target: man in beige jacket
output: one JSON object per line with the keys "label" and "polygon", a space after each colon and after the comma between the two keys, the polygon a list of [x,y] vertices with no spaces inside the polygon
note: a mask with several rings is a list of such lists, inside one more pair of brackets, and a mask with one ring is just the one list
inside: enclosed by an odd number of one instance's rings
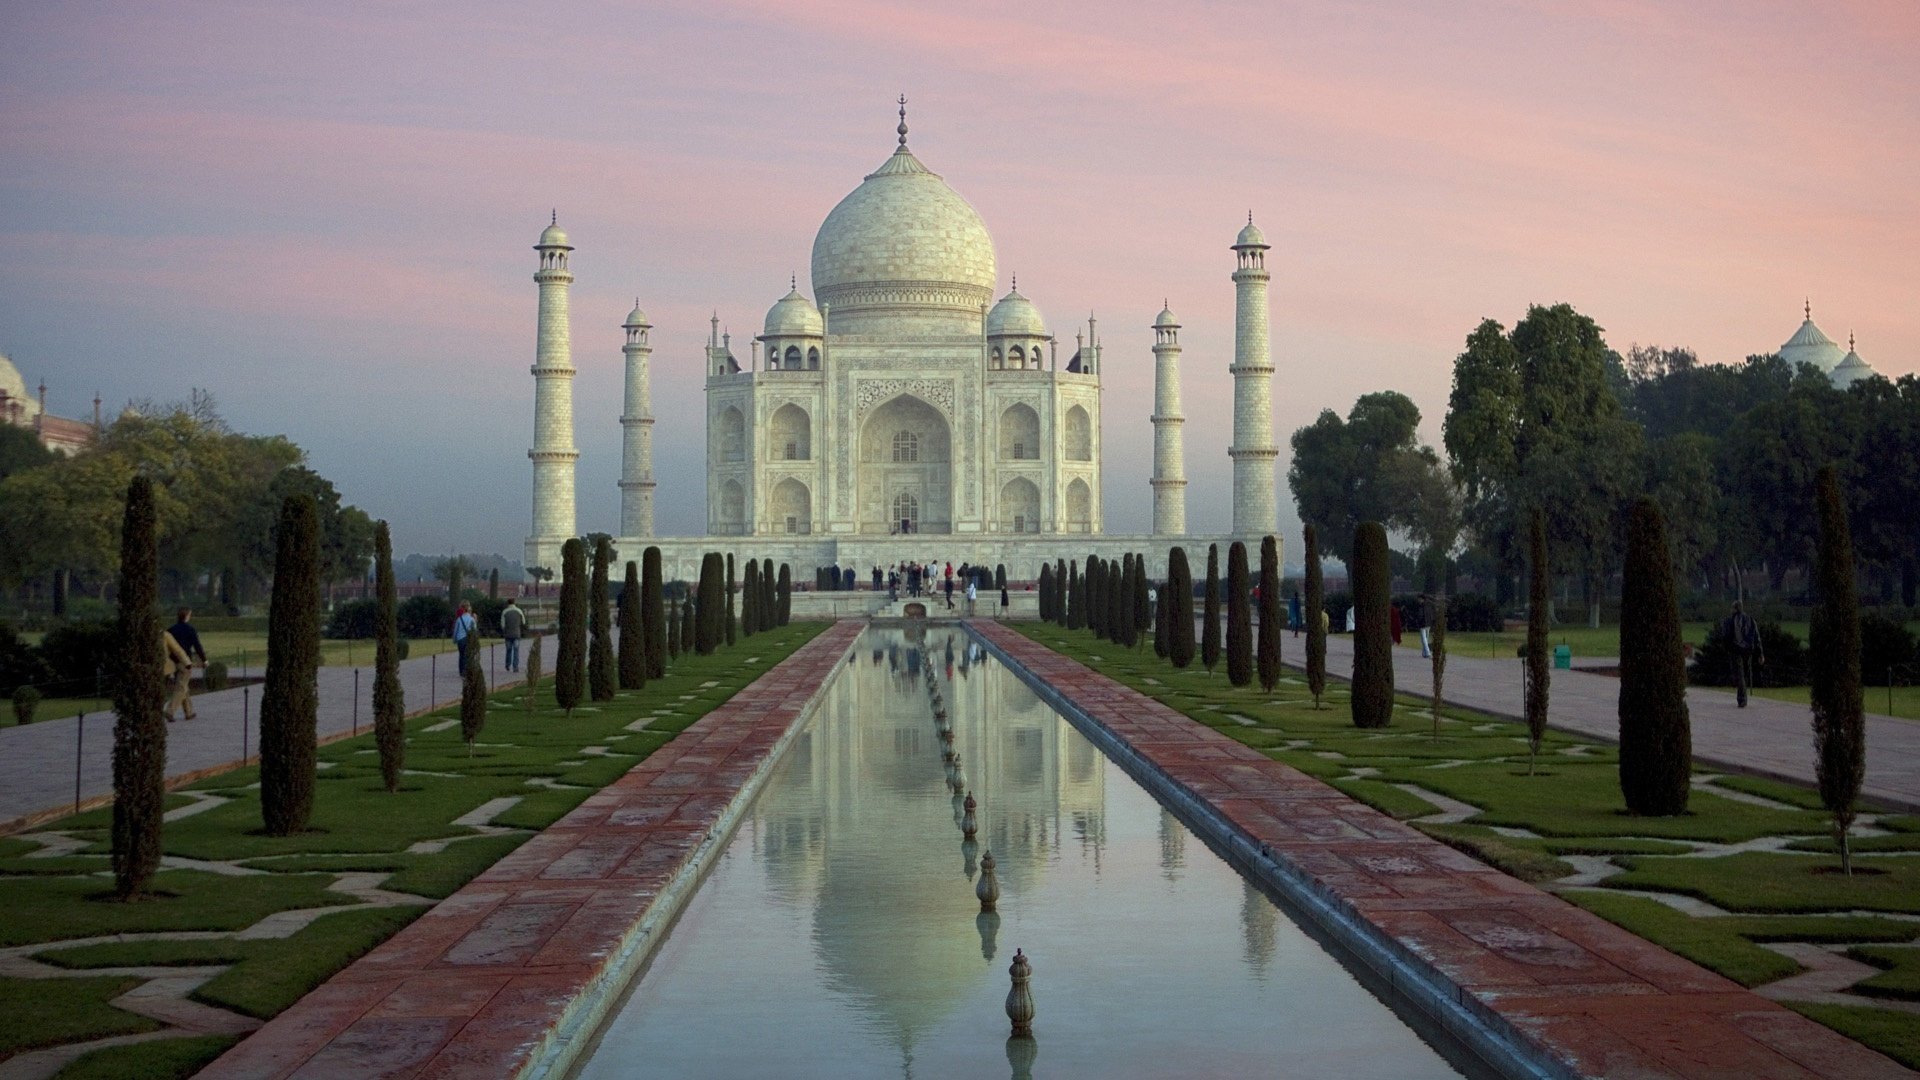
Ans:
{"label": "man in beige jacket", "polygon": [[162,635],[165,655],[164,673],[168,681],[168,697],[165,704],[165,711],[168,722],[173,722],[176,708],[183,708],[185,718],[191,720],[195,718],[188,695],[193,666],[191,657],[170,631],[163,631]]}

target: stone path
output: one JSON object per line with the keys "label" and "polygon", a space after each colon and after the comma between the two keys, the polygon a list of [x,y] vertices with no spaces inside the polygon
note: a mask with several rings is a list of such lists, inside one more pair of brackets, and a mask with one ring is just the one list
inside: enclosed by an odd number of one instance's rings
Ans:
{"label": "stone path", "polygon": [[[1810,711],[1806,706],[1754,697],[1746,709],[1739,708],[1732,693],[1702,688],[1688,688],[1694,757],[1702,763],[1808,784],[1815,784]],[[1920,812],[1920,723],[1870,714],[1866,720],[1868,753],[1863,798],[1889,806]],[[1619,679],[1577,671],[1554,670],[1550,680],[1549,726],[1611,742],[1617,739]],[[1515,719],[1522,715],[1522,662],[1452,654],[1447,659],[1444,687],[1448,703]],[[1417,647],[1395,650],[1395,686],[1404,693],[1429,696],[1432,686],[1430,661],[1421,659]],[[1328,635],[1327,672],[1344,677],[1352,671],[1352,638],[1348,635]],[[1290,667],[1304,667],[1305,635],[1283,639],[1283,661]]]}
{"label": "stone path", "polygon": [[503,1077],[516,1075],[566,1026],[578,1023],[591,1030],[591,1012],[617,994],[628,962],[652,947],[697,883],[704,866],[724,848],[741,793],[764,775],[865,624],[847,619],[823,633],[556,823],[271,1021],[200,1073],[206,1079],[285,1077]]}
{"label": "stone path", "polygon": [[1130,747],[1175,789],[1209,806],[1227,822],[1233,837],[1289,876],[1304,880],[1312,900],[1383,935],[1400,962],[1433,976],[1519,1042],[1581,1075],[1614,1077],[1867,1078],[1920,1076],[1853,1041],[1522,881],[1507,876],[1307,776],[1002,626],[978,621],[974,627],[1005,655]]}
{"label": "stone path", "polygon": [[[75,809],[77,756],[79,801],[82,808],[109,800],[111,792],[111,754],[114,719],[111,712],[44,722],[24,727],[0,727],[0,835]],[[196,719],[168,725],[167,770],[170,784],[179,784],[239,763],[258,752],[260,685],[195,695]],[[371,663],[360,669],[357,699],[354,668],[325,666],[318,671],[318,731],[322,742],[371,726],[373,670]],[[456,658],[450,654],[410,659],[399,666],[408,715],[415,715],[460,698]],[[494,688],[510,686],[520,678],[500,668],[503,649],[493,642],[487,656]]]}

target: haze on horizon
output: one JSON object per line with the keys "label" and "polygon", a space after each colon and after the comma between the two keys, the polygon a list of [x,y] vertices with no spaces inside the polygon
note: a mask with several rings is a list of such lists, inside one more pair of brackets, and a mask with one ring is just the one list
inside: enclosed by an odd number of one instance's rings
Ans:
{"label": "haze on horizon", "polygon": [[1269,238],[1283,526],[1298,544],[1284,449],[1292,430],[1373,390],[1397,389],[1417,401],[1436,445],[1455,354],[1482,317],[1514,323],[1531,303],[1569,302],[1604,326],[1610,345],[1689,346],[1710,363],[1776,350],[1811,297],[1815,321],[1891,378],[1920,369],[1920,208],[1920,9],[1900,0],[1831,3],[1469,0],[1460,3],[980,5],[905,13],[881,3],[582,4],[540,13],[512,4],[122,4],[0,7],[0,253],[0,345],[59,415],[206,387],[238,430],[289,435],[349,501],[394,524],[396,551],[517,553],[529,527],[535,241],[553,207],[575,243],[573,317],[580,527],[617,526],[622,319],[637,296],[652,320],[659,530],[695,534],[704,524],[701,347],[716,309],[741,354],[793,273],[806,285],[812,235],[827,212],[893,149],[894,95],[907,93],[914,152],[978,208],[996,239],[1003,291],[1014,272],[1064,347],[1093,311],[1105,340],[1105,528],[1144,533],[1150,518],[1151,319],[1165,298],[1182,321],[1190,526],[1211,531],[1228,523],[1232,238],[1250,208]]}

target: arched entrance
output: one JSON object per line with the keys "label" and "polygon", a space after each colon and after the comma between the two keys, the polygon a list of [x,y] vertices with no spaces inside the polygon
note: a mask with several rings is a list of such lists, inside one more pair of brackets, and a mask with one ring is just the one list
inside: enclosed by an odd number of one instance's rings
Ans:
{"label": "arched entrance", "polygon": [[861,428],[858,483],[860,532],[872,534],[887,534],[899,531],[904,517],[911,532],[946,533],[952,532],[952,481],[950,428],[944,415],[935,407],[913,395],[902,394],[883,403],[868,414]]}

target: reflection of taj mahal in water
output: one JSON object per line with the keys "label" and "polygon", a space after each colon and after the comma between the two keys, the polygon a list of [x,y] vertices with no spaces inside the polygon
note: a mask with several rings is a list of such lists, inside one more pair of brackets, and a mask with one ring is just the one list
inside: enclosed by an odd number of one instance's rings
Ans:
{"label": "reflection of taj mahal in water", "polygon": [[[1265,240],[1250,220],[1235,238],[1236,344],[1233,362],[1233,521],[1230,536],[1194,537],[1186,521],[1178,321],[1168,309],[1139,330],[1155,362],[1153,526],[1151,536],[1103,536],[1101,377],[1106,353],[1096,319],[1077,329],[1069,346],[1050,332],[1036,305],[1013,286],[995,302],[1000,283],[993,239],[974,208],[909,151],[903,101],[896,150],[826,216],[812,246],[810,299],[794,286],[768,310],[762,334],[737,350],[715,315],[705,352],[706,537],[655,539],[649,322],[637,304],[624,323],[626,374],[620,534],[624,559],[644,542],[661,545],[669,577],[690,577],[701,552],[718,548],[796,565],[869,567],[915,556],[1004,565],[1015,579],[1034,577],[1041,562],[1143,550],[1159,566],[1171,542],[1256,538],[1276,530],[1275,447],[1272,432]],[[557,566],[557,546],[576,533],[569,298],[569,237],[555,223],[540,238],[532,531],[525,550],[528,565]],[[673,439],[687,438],[686,418],[674,418]],[[902,534],[930,541],[903,546]]]}

